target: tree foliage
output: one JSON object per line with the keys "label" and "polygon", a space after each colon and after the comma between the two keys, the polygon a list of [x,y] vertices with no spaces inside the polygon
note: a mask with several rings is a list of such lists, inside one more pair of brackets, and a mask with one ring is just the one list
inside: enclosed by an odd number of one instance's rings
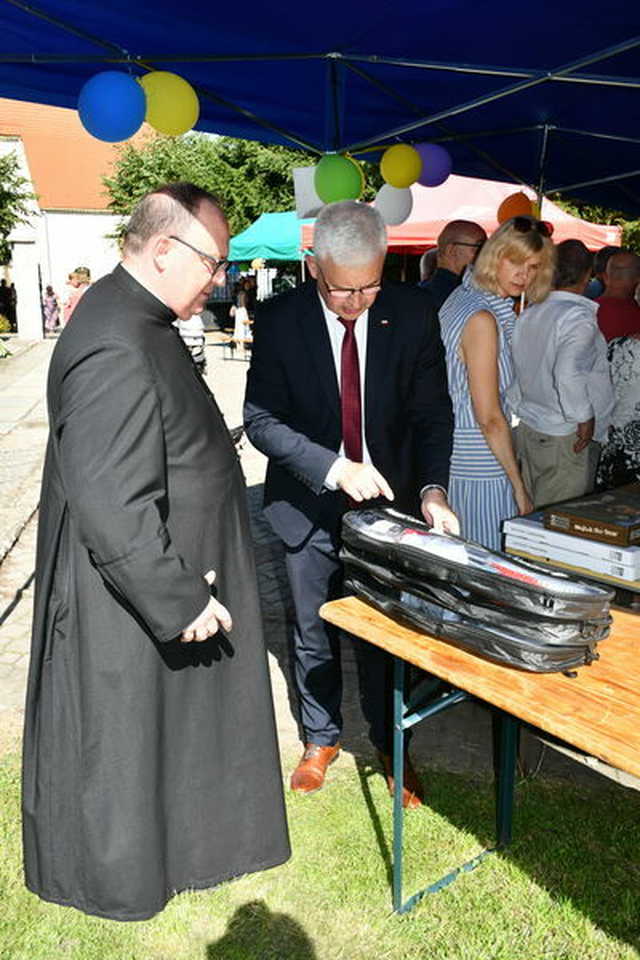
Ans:
{"label": "tree foliage", "polygon": [[622,245],[626,248],[640,253],[640,220],[628,220],[622,212],[603,207],[585,203],[578,200],[567,199],[562,196],[555,196],[551,194],[550,199],[567,212],[588,222],[618,226],[622,227]]}
{"label": "tree foliage", "polygon": [[[110,197],[110,207],[115,213],[128,216],[138,200],[150,190],[170,181],[187,180],[215,194],[219,199],[228,217],[232,234],[237,233],[249,226],[261,213],[291,210],[295,205],[293,171],[295,167],[314,165],[318,159],[315,155],[287,147],[225,137],[215,139],[196,133],[179,138],[156,136],[138,147],[128,144],[120,149],[113,177],[103,178]],[[372,199],[377,179],[373,176],[370,164],[365,164],[368,189],[364,199]]]}
{"label": "tree foliage", "polygon": [[29,201],[34,199],[30,182],[20,174],[19,159],[15,153],[9,153],[0,157],[0,264],[6,264],[10,262],[11,256],[11,247],[7,240],[8,236],[17,225],[27,220],[30,214]]}

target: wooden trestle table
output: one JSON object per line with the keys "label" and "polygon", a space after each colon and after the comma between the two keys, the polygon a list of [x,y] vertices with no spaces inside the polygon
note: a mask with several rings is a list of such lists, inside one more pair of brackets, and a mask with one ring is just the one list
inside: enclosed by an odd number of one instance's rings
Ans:
{"label": "wooden trestle table", "polygon": [[[532,673],[494,663],[443,640],[399,624],[354,596],[326,603],[319,611],[324,619],[346,631],[389,652],[394,658],[394,768],[395,790],[393,805],[393,907],[397,913],[407,913],[425,894],[438,891],[460,873],[474,868],[492,851],[510,844],[512,830],[513,804],[519,725],[524,722],[635,776],[640,778],[640,615],[614,610],[611,633],[598,647],[600,658],[591,665],[578,668],[574,676]],[[498,721],[495,762],[497,847],[485,852],[404,901],[402,892],[403,812],[402,804],[404,732],[416,723],[468,699],[479,699],[494,710]],[[406,696],[405,666],[409,663],[433,675]],[[434,695],[441,679],[454,688],[441,696]]]}

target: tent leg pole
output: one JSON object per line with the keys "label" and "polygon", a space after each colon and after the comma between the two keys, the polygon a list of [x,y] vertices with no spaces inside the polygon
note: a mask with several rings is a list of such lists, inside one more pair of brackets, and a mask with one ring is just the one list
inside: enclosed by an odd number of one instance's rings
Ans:
{"label": "tent leg pole", "polygon": [[542,219],[542,211],[545,176],[545,171],[548,148],[549,131],[550,129],[548,124],[545,124],[542,130],[542,136],[539,159],[539,178],[537,192],[537,197],[539,216]]}

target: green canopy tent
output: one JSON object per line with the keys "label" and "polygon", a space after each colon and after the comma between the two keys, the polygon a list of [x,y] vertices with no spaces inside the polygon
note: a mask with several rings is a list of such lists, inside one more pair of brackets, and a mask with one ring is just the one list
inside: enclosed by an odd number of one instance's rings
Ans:
{"label": "green canopy tent", "polygon": [[314,223],[313,219],[298,219],[296,211],[264,213],[245,230],[231,239],[230,246],[229,261],[250,261],[257,258],[268,260],[297,261],[302,260],[301,243],[301,225]]}

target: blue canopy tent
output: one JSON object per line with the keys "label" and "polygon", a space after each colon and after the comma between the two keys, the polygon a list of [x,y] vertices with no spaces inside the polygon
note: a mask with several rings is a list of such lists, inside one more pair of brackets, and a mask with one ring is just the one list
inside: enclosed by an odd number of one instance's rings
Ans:
{"label": "blue canopy tent", "polygon": [[404,3],[327,0],[305,23],[294,3],[272,0],[267,9],[253,0],[221,8],[201,0],[185,0],[179,7],[168,0],[112,0],[106,5],[77,0],[2,0],[0,7],[0,94],[74,108],[82,83],[101,69],[120,68],[139,76],[153,67],[179,72],[197,88],[202,107],[199,129],[278,143],[295,144],[313,151],[350,150],[356,154],[397,141],[439,141],[452,152],[455,173],[524,183],[622,209],[640,216],[640,137],[637,130],[640,32],[640,6],[625,0],[612,0],[605,6],[592,0],[541,0],[534,8],[504,0],[482,5],[468,0],[408,0]]}
{"label": "blue canopy tent", "polygon": [[231,261],[249,261],[259,257],[266,260],[301,261],[301,229],[303,224],[314,223],[312,219],[299,220],[295,211],[262,214],[245,230],[231,239],[229,257]]}

